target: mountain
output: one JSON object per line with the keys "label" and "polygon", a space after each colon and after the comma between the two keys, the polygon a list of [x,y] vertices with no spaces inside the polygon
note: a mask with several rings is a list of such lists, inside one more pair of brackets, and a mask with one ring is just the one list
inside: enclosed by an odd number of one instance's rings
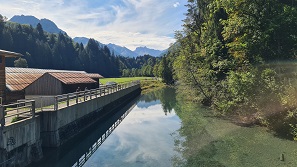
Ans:
{"label": "mountain", "polygon": [[144,47],[137,47],[134,52],[135,53],[138,55],[143,55],[148,54],[152,56],[157,57],[161,55],[162,51],[148,48],[146,46]]}
{"label": "mountain", "polygon": [[[105,45],[111,50],[109,51],[114,52],[115,55],[120,55],[126,57],[133,57],[142,56],[146,54],[148,54],[152,56],[157,57],[161,56],[167,53],[168,51],[168,49],[162,51],[148,48],[146,47],[137,47],[135,51],[131,51],[131,50],[125,47],[122,47],[118,45],[109,43],[109,44]],[[83,37],[77,37],[73,38],[73,40],[78,43],[82,43],[85,47],[86,46],[89,40],[89,38]],[[103,44],[97,41],[99,45],[100,46],[102,47],[106,44]]]}
{"label": "mountain", "polygon": [[75,41],[73,42],[81,43],[85,46],[86,46],[89,40],[89,38],[83,37],[76,37],[72,39]]}
{"label": "mountain", "polygon": [[[132,51],[125,47],[123,47],[113,44],[109,43],[111,44],[105,45],[111,50],[109,51],[114,52],[115,55],[120,55],[126,57],[137,57],[138,55]],[[81,43],[85,46],[86,46],[89,40],[89,38],[83,37],[76,37],[72,39],[75,41],[73,42]],[[95,42],[98,42],[99,46],[102,47],[106,44],[103,44],[98,41]]]}
{"label": "mountain", "polygon": [[[85,47],[88,43],[89,41],[89,38],[83,37],[77,37],[73,38],[73,41],[78,43],[82,43]],[[98,44],[101,48],[102,47],[106,45],[104,44],[103,44],[100,42],[96,40],[95,40]]]}
{"label": "mountain", "polygon": [[59,32],[66,33],[63,30],[59,29],[55,23],[50,20],[46,19],[42,19],[40,20],[37,18],[33,16],[28,16],[20,15],[22,16],[16,15],[15,15],[8,21],[15,22],[21,24],[28,24],[35,28],[39,22],[41,24],[44,31],[51,33],[61,33]]}
{"label": "mountain", "polygon": [[163,56],[168,53],[168,49],[166,49],[162,51],[161,52],[159,56]]}
{"label": "mountain", "polygon": [[127,57],[134,57],[146,55],[148,54],[149,55],[156,57],[162,56],[163,54],[167,53],[167,49],[162,51],[160,50],[151,49],[146,47],[138,47],[133,51],[125,47],[122,47],[111,43],[107,45],[110,50],[114,50],[115,54],[117,55],[121,55]]}
{"label": "mountain", "polygon": [[125,47],[123,47],[113,44],[109,43],[107,46],[112,52],[113,50],[116,55],[121,55],[125,57],[137,57],[138,55],[138,54]]}

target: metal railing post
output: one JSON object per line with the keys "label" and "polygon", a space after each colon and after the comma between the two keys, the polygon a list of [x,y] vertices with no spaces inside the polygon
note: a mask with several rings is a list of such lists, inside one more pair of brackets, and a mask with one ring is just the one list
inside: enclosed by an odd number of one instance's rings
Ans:
{"label": "metal railing post", "polygon": [[84,101],[86,101],[86,91],[84,91]]}
{"label": "metal railing post", "polygon": [[76,94],[76,105],[78,102],[78,92],[74,93]]}
{"label": "metal railing post", "polygon": [[1,127],[4,127],[5,125],[5,117],[4,108],[1,104],[0,106],[0,121]]}
{"label": "metal railing post", "polygon": [[[19,104],[22,102],[19,100],[18,100],[16,105],[17,107],[16,113],[18,114],[19,113],[19,107],[23,106]],[[18,117],[19,115],[16,116]]]}
{"label": "metal railing post", "polygon": [[40,101],[41,104],[40,109],[41,107],[41,111],[43,111],[43,97],[41,95],[40,99],[41,103]]}
{"label": "metal railing post", "polygon": [[69,106],[69,94],[67,94],[67,106]]}
{"label": "metal railing post", "polygon": [[58,97],[56,95],[55,98],[54,110],[58,110]]}
{"label": "metal railing post", "polygon": [[31,102],[31,106],[32,118],[36,117],[35,116],[35,100],[32,100]]}

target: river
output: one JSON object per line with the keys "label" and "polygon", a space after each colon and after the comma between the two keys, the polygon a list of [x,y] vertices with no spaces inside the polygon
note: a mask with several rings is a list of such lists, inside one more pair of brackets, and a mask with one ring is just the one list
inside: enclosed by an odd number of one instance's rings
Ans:
{"label": "river", "polygon": [[[273,133],[262,127],[244,127],[238,126],[228,121],[213,117],[212,112],[208,109],[193,103],[183,101],[182,95],[177,95],[174,89],[168,88],[160,90],[144,95],[109,119],[92,127],[90,131],[85,133],[75,140],[57,150],[46,150],[45,157],[43,161],[32,166],[48,166],[59,167],[72,166],[88,155],[88,159],[83,166],[88,167],[107,166],[123,166],[136,167],[140,166],[149,167],[191,166],[196,167],[262,167],[297,166],[297,143],[289,140],[276,137]],[[100,146],[94,147],[114,122],[120,123],[114,129]]]}

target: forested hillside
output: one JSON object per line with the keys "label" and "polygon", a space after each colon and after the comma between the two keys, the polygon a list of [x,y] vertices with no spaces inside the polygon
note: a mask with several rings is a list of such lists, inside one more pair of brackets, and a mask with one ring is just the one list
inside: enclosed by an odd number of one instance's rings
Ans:
{"label": "forested hillside", "polygon": [[[27,66],[31,68],[56,69],[75,70],[81,70],[92,73],[99,73],[106,77],[112,77],[121,76],[123,69],[141,68],[144,62],[139,60],[147,61],[148,60],[147,56],[142,56],[135,58],[128,58],[115,55],[105,46],[99,45],[97,41],[93,39],[90,39],[85,47],[80,43],[75,42],[65,33],[54,34],[45,32],[39,23],[36,28],[28,25],[22,25],[17,23],[7,22],[4,21],[4,17],[0,14],[0,49],[18,52],[25,56],[15,65],[19,66]],[[14,66],[14,59],[8,59],[7,66]],[[155,57],[149,56],[150,57],[155,60]],[[28,63],[20,63],[25,61]]]}
{"label": "forested hillside", "polygon": [[[178,80],[181,85],[180,90],[187,92],[191,100],[199,101],[216,109],[221,114],[235,113],[245,118],[254,117],[253,120],[261,121],[263,117],[270,116],[280,112],[284,116],[281,124],[287,128],[291,126],[296,127],[296,119],[292,119],[296,113],[297,101],[296,75],[297,69],[296,59],[297,43],[297,1],[263,0],[228,0],[224,1],[218,0],[188,0],[188,10],[182,31],[176,33],[177,42],[168,52],[154,69],[156,75],[162,77],[165,82],[169,83]],[[269,121],[265,118],[266,124],[270,126]],[[293,133],[297,134],[296,128]]]}

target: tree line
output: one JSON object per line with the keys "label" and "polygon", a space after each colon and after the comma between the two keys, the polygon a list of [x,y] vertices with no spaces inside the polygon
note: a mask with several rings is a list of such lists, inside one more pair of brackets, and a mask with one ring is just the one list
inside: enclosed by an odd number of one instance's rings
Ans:
{"label": "tree line", "polygon": [[188,0],[186,18],[184,21],[183,30],[176,32],[175,37],[177,41],[169,50],[169,51],[154,68],[155,73],[167,83],[172,83],[176,81],[181,85],[179,89],[188,94],[189,99],[200,102],[205,105],[210,106],[223,115],[236,113],[240,115],[250,116],[257,115],[256,121],[266,121],[267,126],[272,126],[263,117],[276,114],[282,110],[284,126],[297,136],[297,119],[292,119],[297,112],[296,107],[297,92],[296,83],[297,23],[297,1],[265,0],[230,0],[226,1],[216,0]]}
{"label": "tree line", "polygon": [[[0,49],[17,52],[22,54],[25,56],[17,60],[9,59],[7,61],[7,66],[28,67],[32,68],[51,69],[76,70],[82,70],[91,73],[98,73],[106,77],[118,77],[122,75],[126,69],[142,69],[142,66],[153,66],[156,62],[157,58],[149,55],[141,56],[134,58],[130,58],[116,55],[106,46],[99,45],[97,41],[91,38],[85,47],[82,43],[76,43],[65,33],[54,34],[43,31],[41,24],[38,24],[36,28],[34,28],[30,25],[23,25],[16,23],[5,21],[4,17],[0,14]],[[147,68],[143,68],[145,72],[141,72],[141,75],[147,76],[151,76],[151,72]]]}

